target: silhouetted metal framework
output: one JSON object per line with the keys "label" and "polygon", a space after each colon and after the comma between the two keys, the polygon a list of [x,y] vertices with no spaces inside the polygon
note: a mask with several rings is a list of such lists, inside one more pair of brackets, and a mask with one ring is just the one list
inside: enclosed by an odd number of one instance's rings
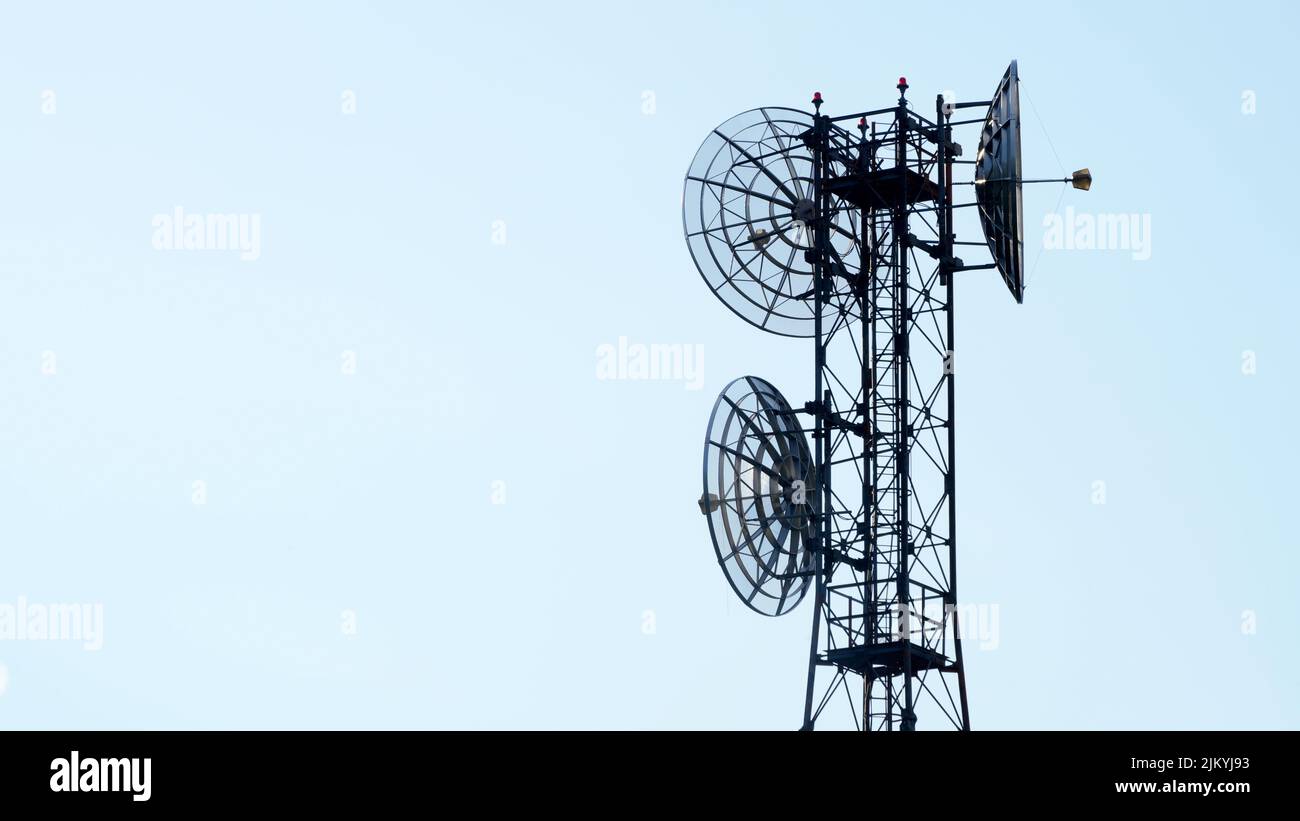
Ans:
{"label": "silhouetted metal framework", "polygon": [[[820,497],[827,501],[814,562],[818,575],[804,724],[809,729],[842,691],[855,725],[871,729],[914,729],[923,702],[953,728],[969,729],[960,637],[957,623],[953,441],[952,280],[941,259],[952,256],[946,227],[951,200],[951,161],[941,104],[933,122],[909,110],[901,82],[899,104],[892,112],[873,112],[860,118],[853,174],[836,176],[828,162],[819,172],[823,209],[844,201],[861,210],[861,273],[851,285],[851,298],[864,322],[836,321],[819,333],[816,346],[817,390],[822,400],[812,406],[813,432],[823,469]],[[827,134],[835,119],[819,119],[815,153],[828,158],[835,147]],[[836,276],[835,259],[826,253],[820,267]]]}
{"label": "silhouetted metal framework", "polygon": [[[1017,302],[1023,299],[1019,81],[1013,61],[992,100],[955,104],[938,97],[932,117],[911,109],[901,77],[895,106],[837,117],[822,115],[820,93],[813,97],[814,114],[776,107],[744,112],[713,131],[697,154],[685,181],[684,228],[692,256],[709,286],[735,313],[762,330],[814,340],[814,400],[793,409],[772,385],[754,376],[737,379],[719,396],[706,438],[701,512],[708,516],[719,563],[742,601],[765,616],[787,613],[812,589],[815,599],[803,720],[806,730],[833,712],[862,730],[970,729],[957,599],[953,275],[959,271],[997,268]],[[977,206],[986,242],[957,242],[953,229],[954,208]],[[963,160],[953,127],[982,125],[976,158]],[[953,252],[958,245],[987,247],[994,262],[967,266]],[[953,185],[976,184],[975,202],[954,204]],[[954,184],[954,167],[975,165],[975,181]],[[986,106],[984,117],[955,121],[957,111]],[[1092,176],[1084,169],[1065,181],[1087,190]]]}

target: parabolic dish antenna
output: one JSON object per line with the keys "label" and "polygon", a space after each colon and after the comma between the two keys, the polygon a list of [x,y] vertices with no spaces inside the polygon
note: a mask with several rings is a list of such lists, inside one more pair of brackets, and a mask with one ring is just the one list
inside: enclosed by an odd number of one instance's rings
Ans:
{"label": "parabolic dish antenna", "polygon": [[811,580],[813,564],[806,540],[812,534],[814,489],[813,460],[804,435],[788,403],[775,387],[760,378],[748,376],[733,380],[717,398],[709,423],[703,459],[703,492],[698,505],[707,517],[717,558],[733,589],[745,604],[763,615],[776,616],[791,611],[805,595]]}
{"label": "parabolic dish antenna", "polygon": [[1021,122],[1017,62],[1012,60],[993,97],[981,132],[975,164],[975,188],[980,220],[993,259],[1005,283],[1018,303],[1022,303],[1024,294]]}
{"label": "parabolic dish antenna", "polygon": [[[814,115],[790,108],[759,108],[739,114],[713,130],[695,155],[686,177],[683,196],[683,223],[690,253],[709,288],[737,315],[759,328],[780,335],[809,338],[815,334],[814,264],[808,256],[813,247],[813,222],[818,212],[814,178],[815,153],[809,144]],[[829,322],[843,314],[839,306],[850,289],[845,277],[858,274],[858,209],[838,200],[829,218],[831,260],[842,274],[835,281],[842,290],[823,303],[823,318]],[[857,144],[846,130],[830,127],[831,147]],[[828,175],[837,175],[845,171],[837,159],[827,162]]]}

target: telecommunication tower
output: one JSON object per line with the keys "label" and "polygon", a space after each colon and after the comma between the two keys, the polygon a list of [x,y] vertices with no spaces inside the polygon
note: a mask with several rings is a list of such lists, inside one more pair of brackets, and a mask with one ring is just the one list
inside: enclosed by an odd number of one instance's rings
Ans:
{"label": "telecommunication tower", "polygon": [[[788,613],[812,590],[814,605],[802,728],[834,713],[861,730],[970,729],[957,600],[954,279],[965,272],[995,268],[1018,303],[1024,296],[1022,183],[1065,182],[1087,191],[1093,179],[1086,168],[1061,181],[1022,178],[1018,70],[1013,60],[991,100],[960,102],[937,97],[932,118],[911,108],[906,79],[899,78],[895,105],[841,116],[823,115],[821,93],[813,94],[812,111],[762,107],[732,117],[709,134],[688,169],[683,200],[684,230],[692,258],[709,287],[735,314],[763,331],[813,340],[814,396],[796,408],[765,380],[749,375],[727,384],[714,405],[706,436],[700,511],[706,515],[718,561],[737,595],[753,610],[771,617]],[[954,209],[976,207],[984,236],[981,241],[958,242],[953,227]],[[980,128],[974,158],[965,158],[953,130],[971,125]],[[992,261],[969,265],[956,254],[959,248],[987,249]],[[973,186],[973,201],[954,202],[956,186]],[[957,182],[955,169],[972,165],[973,180]],[[967,109],[985,109],[983,117],[961,119]]]}

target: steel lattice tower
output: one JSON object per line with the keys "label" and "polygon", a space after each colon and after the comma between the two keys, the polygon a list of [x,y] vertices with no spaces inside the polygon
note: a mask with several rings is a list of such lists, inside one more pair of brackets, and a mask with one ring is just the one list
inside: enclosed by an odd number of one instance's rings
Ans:
{"label": "steel lattice tower", "polygon": [[[911,109],[902,77],[895,106],[836,118],[821,114],[821,94],[813,95],[814,114],[788,109],[756,109],[728,120],[706,139],[687,174],[683,216],[688,246],[708,285],[735,313],[765,331],[814,340],[813,400],[793,409],[770,383],[753,376],[732,381],[716,402],[706,438],[701,512],[707,515],[718,560],[736,592],[753,609],[769,616],[786,614],[812,589],[814,608],[803,719],[806,730],[834,711],[862,730],[970,729],[957,599],[955,413],[954,274],[996,268],[1019,303],[1024,294],[1018,74],[1013,61],[992,100],[962,103],[937,98],[932,118]],[[954,208],[977,206],[985,241],[958,243],[953,227]],[[976,158],[962,160],[954,126],[982,124]],[[958,245],[987,247],[994,262],[967,266],[953,252]],[[975,202],[954,203],[954,185],[976,185]],[[955,112],[977,106],[989,108],[980,119],[953,120]],[[955,166],[974,165],[974,182],[954,183]],[[1086,168],[1063,180],[1086,190],[1092,179]]]}
{"label": "steel lattice tower", "polygon": [[[817,464],[821,465],[821,530],[814,555],[816,607],[803,726],[810,728],[841,687],[861,711],[849,711],[857,725],[869,729],[913,729],[920,704],[927,703],[955,728],[970,728],[956,608],[956,560],[954,479],[952,270],[942,260],[952,258],[950,220],[952,160],[942,99],[936,104],[936,123],[921,118],[907,108],[906,83],[900,82],[897,108],[862,116],[854,176],[831,179],[828,167],[837,149],[828,135],[832,121],[820,113],[820,100],[815,100],[820,214],[829,214],[846,205],[860,209],[862,266],[850,287],[858,323],[834,322],[816,331],[816,391],[822,401],[810,405]],[[836,291],[837,263],[822,219],[813,242],[818,296]]]}

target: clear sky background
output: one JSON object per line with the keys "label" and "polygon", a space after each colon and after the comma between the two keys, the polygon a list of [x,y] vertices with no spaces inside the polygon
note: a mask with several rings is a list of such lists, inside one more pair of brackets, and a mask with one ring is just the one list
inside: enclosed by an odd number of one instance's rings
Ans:
{"label": "clear sky background", "polygon": [[[991,271],[962,277],[958,290],[960,596],[999,608],[998,648],[966,652],[975,728],[1300,728],[1296,530],[1297,270],[1287,148],[1299,130],[1295,4],[1123,3],[1026,3],[983,24],[979,5],[657,3],[644,5],[135,3],[127,10],[89,3],[10,4],[0,18],[0,599],[103,605],[103,649],[68,641],[0,641],[0,726],[39,728],[796,728],[801,716],[811,602],[778,620],[750,613],[723,580],[696,505],[703,434],[715,394],[736,375],[759,374],[800,404],[811,387],[811,343],[761,334],[709,295],[681,239],[681,176],[709,128],[758,105],[802,106],[819,89],[831,114],[889,105],[900,73],[925,111],[940,90],[986,100],[1011,58],[1021,61],[1027,175],[1053,176],[1087,164],[1097,177],[1092,193],[1066,192],[1060,208],[1151,216],[1151,259],[1120,250],[1039,252],[1043,217],[1059,204],[1056,186],[1028,191],[1029,291],[1018,307]],[[151,219],[179,205],[188,212],[260,214],[261,256],[154,250]],[[703,383],[596,379],[596,348],[619,341],[703,345]]]}

